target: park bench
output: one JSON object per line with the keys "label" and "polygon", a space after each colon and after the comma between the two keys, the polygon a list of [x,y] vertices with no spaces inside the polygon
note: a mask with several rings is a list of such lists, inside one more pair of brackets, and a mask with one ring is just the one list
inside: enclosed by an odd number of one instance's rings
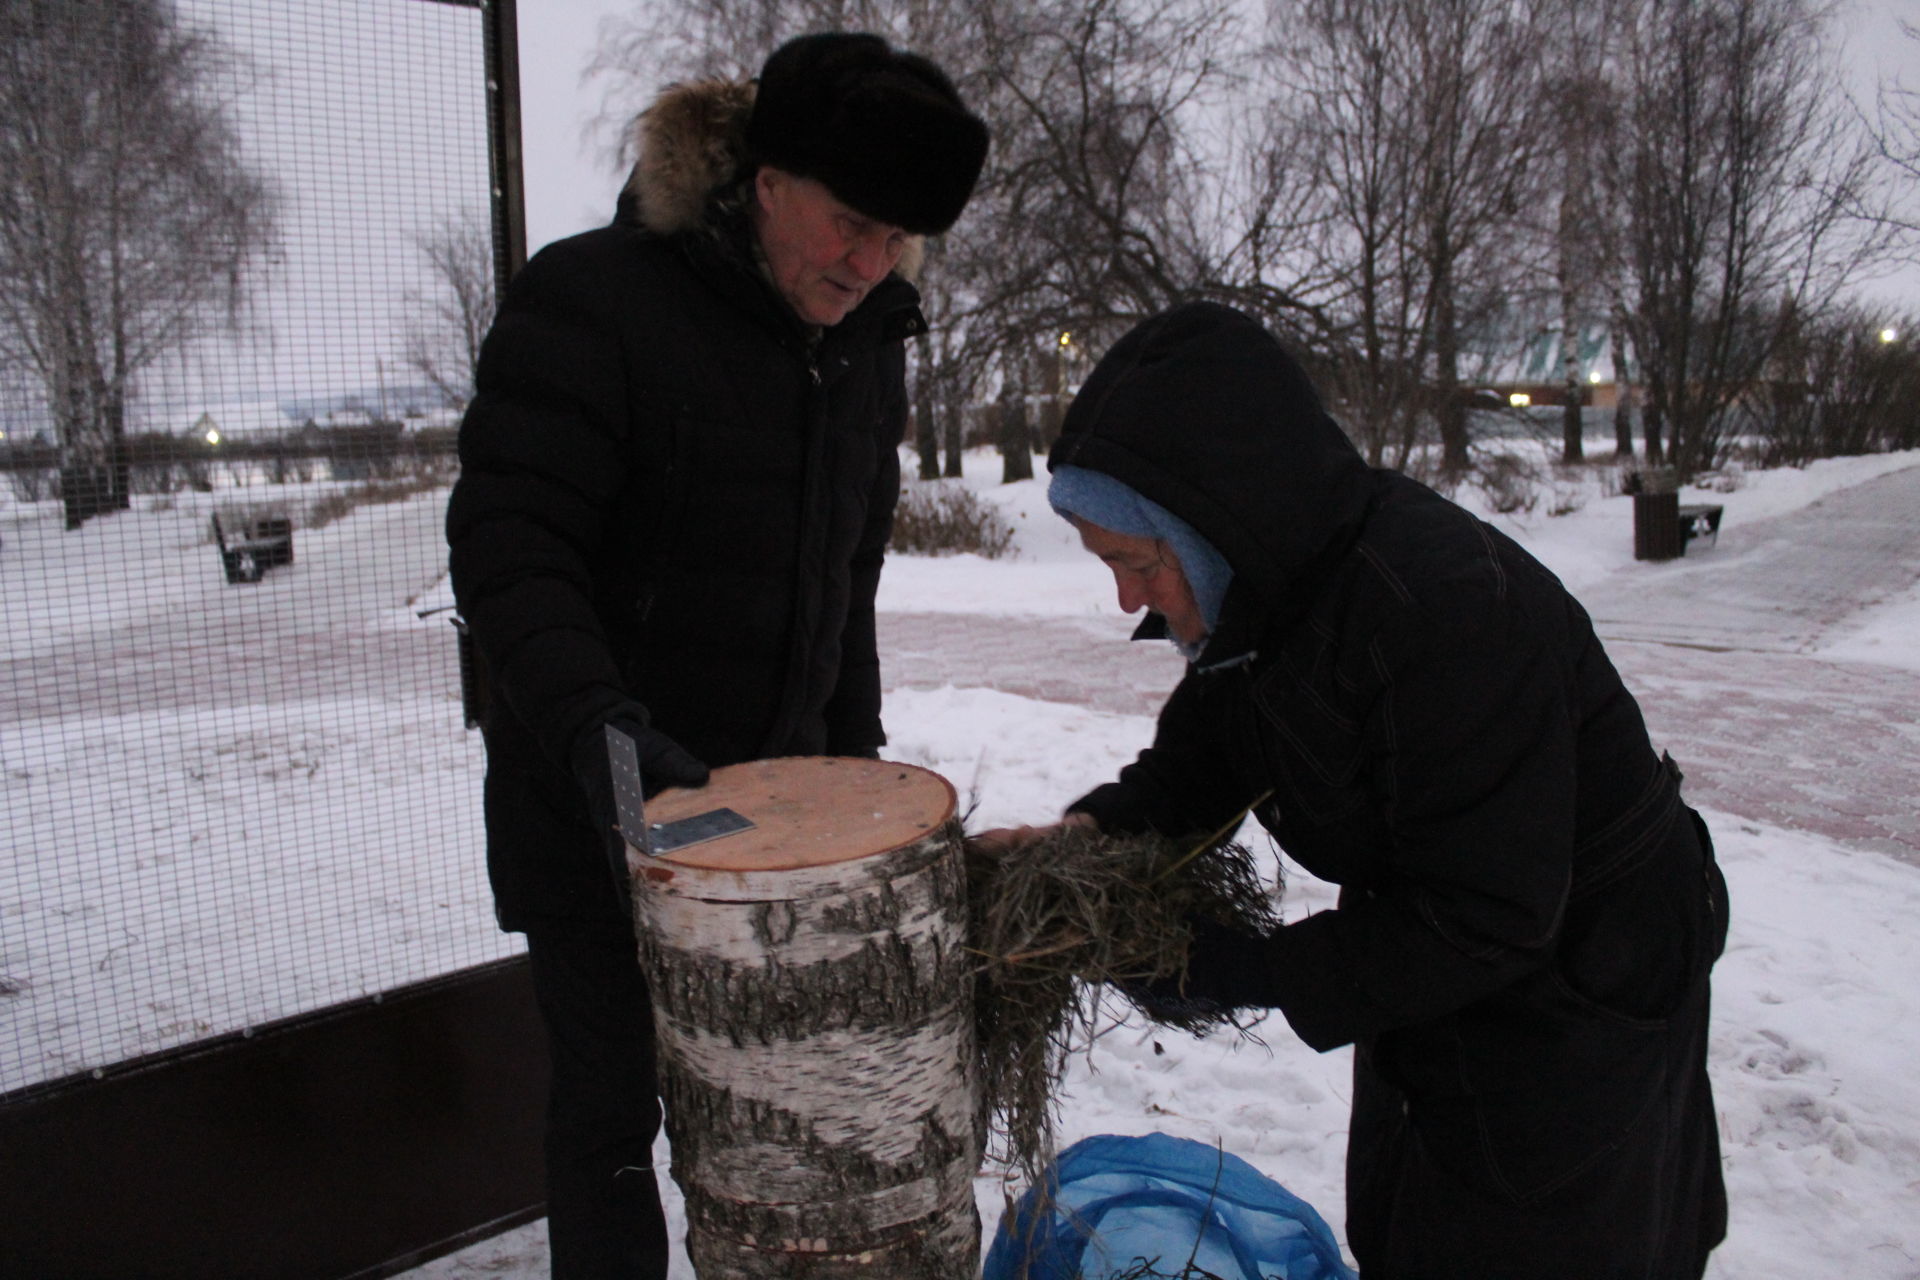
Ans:
{"label": "park bench", "polygon": [[243,520],[236,533],[230,534],[223,526],[219,513],[212,515],[212,525],[227,584],[258,583],[268,569],[293,564],[292,524],[289,518],[282,516],[267,516]]}
{"label": "park bench", "polygon": [[1723,504],[1689,504],[1677,506],[1677,516],[1680,523],[1680,553],[1684,556],[1687,546],[1696,538],[1704,538],[1707,545],[1715,545],[1724,510]]}

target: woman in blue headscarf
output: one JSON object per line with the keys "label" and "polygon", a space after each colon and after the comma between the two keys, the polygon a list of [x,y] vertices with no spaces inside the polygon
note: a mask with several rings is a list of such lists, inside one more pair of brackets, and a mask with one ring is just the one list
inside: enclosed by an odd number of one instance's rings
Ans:
{"label": "woman in blue headscarf", "polygon": [[[1728,902],[1704,824],[1680,798],[1678,770],[1652,747],[1642,718],[1579,606],[1551,573],[1498,531],[1406,476],[1368,467],[1324,409],[1304,373],[1258,323],[1223,306],[1187,304],[1144,322],[1113,347],[1074,400],[1051,458],[1050,500],[1113,573],[1123,609],[1149,611],[1140,634],[1170,636],[1190,662],[1146,750],[1114,780],[1070,804],[1066,820],[1113,832],[1210,833],[1250,810],[1295,862],[1341,888],[1338,906],[1252,938],[1200,924],[1186,973],[1140,999],[1276,1009],[1311,1047],[1356,1046],[1348,1176],[1348,1243],[1368,1280],[1516,1277],[1697,1278],[1725,1230],[1726,1208],[1705,1050],[1711,965],[1724,946]],[[1045,828],[982,834],[986,851],[1017,857]]]}

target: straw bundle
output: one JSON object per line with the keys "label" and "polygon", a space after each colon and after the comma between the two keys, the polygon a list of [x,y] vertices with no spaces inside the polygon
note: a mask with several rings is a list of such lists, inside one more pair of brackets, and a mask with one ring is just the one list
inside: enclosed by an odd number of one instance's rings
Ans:
{"label": "straw bundle", "polygon": [[[1090,827],[1062,825],[1037,845],[998,860],[975,853],[969,862],[970,945],[980,958],[976,994],[982,1104],[1004,1143],[1007,1160],[1031,1181],[1053,1156],[1053,1099],[1073,1051],[1089,1047],[1100,1030],[1100,987],[1111,984],[1127,990],[1184,973],[1196,917],[1247,932],[1268,932],[1277,924],[1272,901],[1245,846],[1212,838],[1179,841],[1158,835],[1108,836]],[[1235,1022],[1231,1011],[1199,1006],[1156,1007],[1156,1019],[1192,1033]]]}

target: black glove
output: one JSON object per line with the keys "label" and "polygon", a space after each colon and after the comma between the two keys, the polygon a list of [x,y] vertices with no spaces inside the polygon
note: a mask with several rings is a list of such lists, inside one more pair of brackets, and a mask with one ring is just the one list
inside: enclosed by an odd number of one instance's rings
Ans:
{"label": "black glove", "polygon": [[1182,982],[1181,975],[1144,982],[1127,982],[1120,984],[1122,992],[1140,1011],[1153,1021],[1176,1026],[1188,1026],[1196,1021],[1212,1019],[1227,1011],[1225,1007],[1209,998],[1183,993],[1180,989]]}
{"label": "black glove", "polygon": [[1233,930],[1206,917],[1194,916],[1187,920],[1193,937],[1184,972],[1150,981],[1122,983],[1122,990],[1145,1015],[1158,1021],[1179,1023],[1198,1018],[1209,1018],[1244,1006],[1262,1004],[1261,991],[1270,962],[1266,938]]}
{"label": "black glove", "polygon": [[623,903],[630,892],[625,840],[618,829],[618,814],[607,751],[605,727],[610,725],[633,738],[640,767],[644,797],[650,798],[660,790],[672,786],[704,787],[709,779],[709,768],[668,736],[649,727],[642,712],[617,712],[584,732],[572,748],[572,771],[586,799],[589,820],[603,839],[610,872]]}

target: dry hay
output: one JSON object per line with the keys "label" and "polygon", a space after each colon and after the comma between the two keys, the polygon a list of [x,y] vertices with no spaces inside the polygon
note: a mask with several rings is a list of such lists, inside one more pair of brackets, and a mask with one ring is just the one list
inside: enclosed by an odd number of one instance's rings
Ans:
{"label": "dry hay", "polygon": [[[1036,1182],[1053,1155],[1053,1099],[1074,1050],[1090,1047],[1100,1027],[1100,985],[1130,987],[1184,973],[1196,915],[1247,932],[1269,932],[1278,921],[1246,847],[1213,836],[1180,841],[1157,835],[1109,836],[1087,826],[1062,825],[1039,843],[1001,859],[973,852],[969,858],[970,944],[982,959],[977,978],[977,1021],[983,1111],[1005,1144],[1005,1158],[1028,1182]],[[1230,1010],[1192,1005],[1154,1010],[1156,1020],[1195,1033],[1235,1021]]]}

